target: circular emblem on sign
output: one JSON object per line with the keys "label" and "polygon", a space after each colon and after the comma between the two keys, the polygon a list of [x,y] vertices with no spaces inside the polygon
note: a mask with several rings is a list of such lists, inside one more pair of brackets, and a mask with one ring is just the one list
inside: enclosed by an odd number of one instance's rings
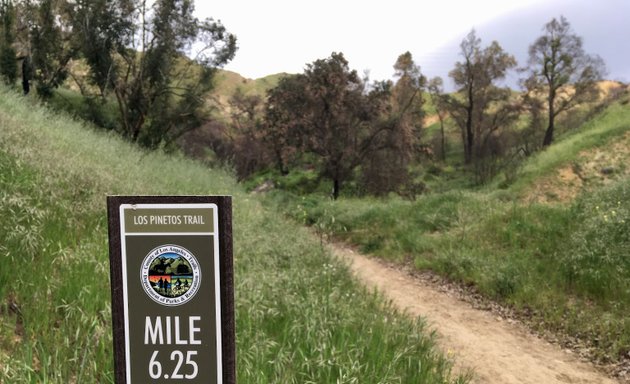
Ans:
{"label": "circular emblem on sign", "polygon": [[197,260],[191,252],[184,248],[176,245],[163,245],[150,251],[144,259],[141,266],[141,280],[144,290],[153,301],[166,306],[177,306],[185,303],[192,299],[199,289],[201,280],[201,271]]}

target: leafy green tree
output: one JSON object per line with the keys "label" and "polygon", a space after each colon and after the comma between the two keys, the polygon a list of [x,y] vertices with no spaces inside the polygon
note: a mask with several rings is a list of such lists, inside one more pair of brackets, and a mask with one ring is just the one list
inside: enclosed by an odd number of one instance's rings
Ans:
{"label": "leafy green tree", "polygon": [[77,56],[77,51],[71,43],[72,30],[66,10],[67,3],[62,0],[42,0],[38,2],[27,2],[26,7],[31,9],[26,12],[32,17],[29,21],[29,29],[31,56],[30,64],[33,70],[33,77],[36,82],[36,88],[39,95],[45,98],[52,96],[53,90],[61,85],[68,78],[68,63]]}
{"label": "leafy green tree", "polygon": [[74,36],[74,44],[80,51],[90,69],[89,80],[98,88],[100,97],[105,98],[112,86],[118,80],[116,76],[120,70],[120,65],[116,61],[116,53],[125,53],[129,48],[136,27],[134,25],[138,16],[138,2],[133,0],[78,0],[70,10],[73,22],[73,29],[78,32]]}
{"label": "leafy green tree", "polygon": [[37,7],[32,0],[22,0],[14,3],[15,11],[15,42],[13,45],[16,50],[18,64],[21,64],[22,89],[25,95],[30,93],[31,81],[34,77],[32,61],[31,32],[37,19]]}
{"label": "leafy green tree", "polygon": [[554,18],[544,26],[544,34],[537,39],[529,48],[529,76],[524,81],[525,86],[530,93],[537,96],[542,95],[545,99],[548,114],[547,125],[543,142],[543,147],[549,146],[553,142],[556,119],[558,115],[571,109],[579,104],[596,100],[598,96],[597,83],[602,77],[605,70],[604,62],[597,56],[589,55],[584,52],[582,38],[575,34],[566,18],[560,17],[559,21]]}
{"label": "leafy green tree", "polygon": [[462,42],[460,46],[463,60],[456,63],[454,68],[449,74],[457,88],[456,94],[445,99],[448,111],[460,129],[463,143],[466,164],[470,164],[482,157],[494,132],[510,123],[515,117],[515,107],[509,103],[511,91],[507,88],[497,87],[496,82],[504,78],[508,70],[517,66],[514,57],[503,51],[499,44],[495,41],[485,48],[481,48],[481,42],[473,29]]}
{"label": "leafy green tree", "polygon": [[0,22],[2,27],[0,45],[0,74],[8,85],[13,85],[17,78],[17,67],[16,52],[13,46],[15,39],[15,8],[11,0],[0,0]]}
{"label": "leafy green tree", "polygon": [[184,133],[196,128],[208,118],[205,97],[213,85],[212,80],[217,68],[223,65],[233,58],[236,50],[236,37],[225,30],[222,24],[211,19],[200,20],[193,16],[194,4],[192,0],[157,0],[150,6],[147,1],[131,0],[103,1],[80,1],[76,3],[76,28],[84,32],[78,34],[79,45],[90,67],[90,79],[98,88],[103,98],[113,93],[116,100],[120,117],[120,130],[123,136],[148,148],[170,145]]}

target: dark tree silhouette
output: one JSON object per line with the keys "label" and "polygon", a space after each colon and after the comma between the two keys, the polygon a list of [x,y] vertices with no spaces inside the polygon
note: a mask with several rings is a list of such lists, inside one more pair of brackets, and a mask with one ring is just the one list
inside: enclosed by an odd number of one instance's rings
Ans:
{"label": "dark tree silhouette", "polygon": [[266,127],[268,135],[277,135],[282,131],[290,138],[295,138],[296,142],[290,143],[300,150],[316,156],[320,175],[332,181],[333,186],[331,195],[334,199],[338,198],[342,185],[351,177],[354,170],[379,144],[378,138],[390,127],[386,124],[374,124],[381,115],[388,104],[391,93],[379,86],[369,91],[365,83],[354,70],[350,70],[347,61],[341,53],[333,53],[329,58],[317,60],[307,66],[304,72],[282,86],[282,95],[272,92],[268,102]]}
{"label": "dark tree silhouette", "polygon": [[178,275],[190,274],[191,273],[190,269],[187,264],[182,263],[178,265],[176,271]]}

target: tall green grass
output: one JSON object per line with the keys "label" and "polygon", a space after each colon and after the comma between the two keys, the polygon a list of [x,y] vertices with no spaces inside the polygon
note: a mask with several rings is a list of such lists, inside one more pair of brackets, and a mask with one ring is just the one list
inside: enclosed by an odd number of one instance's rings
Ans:
{"label": "tall green grass", "polygon": [[39,107],[34,101],[0,89],[0,263],[0,383],[112,383],[113,373],[105,200],[107,194],[230,194],[234,196],[235,277],[238,381],[245,383],[441,383],[467,381],[465,377],[450,376],[450,363],[435,349],[435,336],[426,330],[423,321],[400,315],[378,295],[367,291],[351,279],[347,269],[323,250],[306,229],[297,228],[251,196],[243,193],[228,172],[209,169],[180,157],[141,151],[113,135],[95,131],[67,117]]}
{"label": "tall green grass", "polygon": [[606,145],[630,130],[630,108],[622,104],[615,104],[577,130],[531,159],[525,166],[522,178],[505,191],[491,186],[473,190],[463,188],[421,196],[414,202],[394,197],[383,199],[346,198],[335,201],[315,196],[301,197],[278,191],[268,195],[269,204],[276,205],[295,220],[315,227],[322,236],[331,236],[354,244],[364,252],[424,270],[431,270],[478,291],[488,298],[505,304],[530,318],[534,326],[580,338],[593,349],[593,356],[605,363],[622,359],[630,350],[630,321],[627,316],[630,304],[630,212],[627,207],[630,196],[630,178],[621,178],[610,186],[583,195],[570,204],[556,205],[526,203],[519,199],[519,194],[538,180],[568,162],[581,151]]}

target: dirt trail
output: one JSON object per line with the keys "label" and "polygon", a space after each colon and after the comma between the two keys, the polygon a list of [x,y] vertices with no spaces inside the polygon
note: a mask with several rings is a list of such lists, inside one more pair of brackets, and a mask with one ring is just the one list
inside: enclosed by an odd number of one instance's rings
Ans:
{"label": "dirt trail", "polygon": [[456,371],[464,373],[471,369],[474,371],[473,383],[506,384],[517,383],[522,384],[573,383],[578,384],[601,383],[618,383],[600,373],[592,366],[579,360],[576,356],[532,335],[521,325],[501,318],[491,312],[475,309],[471,305],[420,281],[404,272],[387,266],[376,260],[360,255],[349,249],[336,245],[334,251],[341,259],[345,260],[357,277],[367,285],[375,287],[380,291],[398,307],[412,315],[426,317],[430,327],[436,330],[440,336],[439,341],[441,348],[454,358]]}

